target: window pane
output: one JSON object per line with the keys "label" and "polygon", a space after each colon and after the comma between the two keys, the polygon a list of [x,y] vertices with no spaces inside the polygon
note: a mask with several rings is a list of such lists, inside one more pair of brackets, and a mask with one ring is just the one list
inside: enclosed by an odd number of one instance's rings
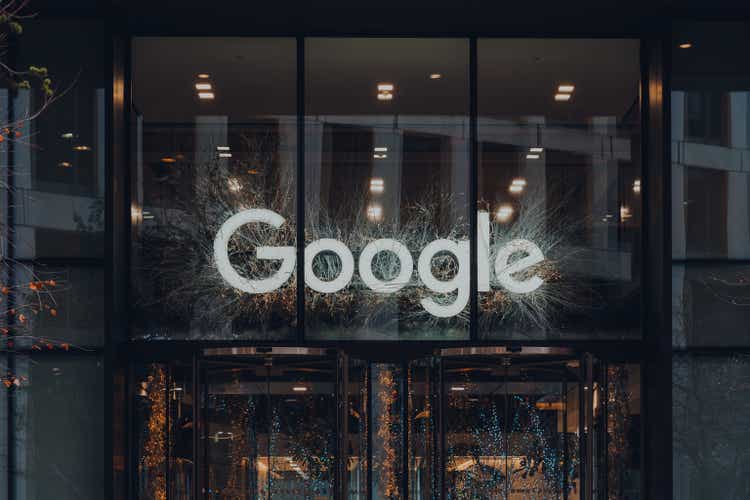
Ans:
{"label": "window pane", "polygon": [[15,489],[23,498],[34,499],[96,500],[104,498],[105,459],[103,445],[105,428],[102,413],[104,409],[102,363],[96,356],[71,355],[16,356],[16,373],[24,382],[11,393],[14,400],[14,438],[15,454],[14,475]]}
{"label": "window pane", "polygon": [[306,140],[305,174],[306,222],[306,316],[307,336],[318,339],[460,339],[468,336],[469,259],[467,191],[469,178],[468,73],[468,41],[464,39],[314,39],[306,40]]}
{"label": "window pane", "polygon": [[639,42],[634,40],[481,39],[478,45],[478,116],[479,163],[478,196],[479,336],[485,338],[631,338],[640,336],[640,270],[641,196],[639,89]]}
{"label": "window pane", "polygon": [[[738,328],[750,321],[750,170],[747,152],[750,147],[750,73],[746,64],[735,64],[750,48],[750,32],[746,23],[680,23],[675,27],[672,59],[673,69],[671,94],[672,184],[672,265],[673,340],[675,347],[747,345],[750,341],[747,328]],[[689,49],[679,48],[685,40],[693,43]]]}
{"label": "window pane", "polygon": [[676,354],[673,363],[673,407],[674,499],[685,500],[704,500],[718,496],[724,500],[737,500],[750,498],[750,483],[747,478],[747,472],[750,468],[750,434],[747,429],[750,418],[750,400],[747,389],[750,385],[750,359],[747,355],[721,356],[682,355]]}
{"label": "window pane", "polygon": [[[134,89],[132,177],[132,273],[134,337],[144,338],[233,338],[278,339],[288,337],[296,317],[296,297],[293,258],[286,258],[290,275],[279,258],[280,251],[272,250],[261,256],[260,246],[293,247],[295,243],[296,157],[296,46],[294,38],[139,38],[133,42],[133,85]],[[227,227],[221,262],[215,259],[215,237],[228,218],[251,209],[272,210],[282,219],[277,230],[266,222],[252,222],[247,216],[234,232]],[[277,277],[277,284],[263,288],[261,279]]]}

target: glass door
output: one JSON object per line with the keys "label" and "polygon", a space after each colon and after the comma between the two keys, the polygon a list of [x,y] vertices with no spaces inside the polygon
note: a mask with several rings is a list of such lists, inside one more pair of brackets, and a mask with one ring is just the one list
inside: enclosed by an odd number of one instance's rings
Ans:
{"label": "glass door", "polygon": [[336,466],[336,407],[336,358],[331,356],[278,355],[272,353],[212,359],[203,363],[202,370],[204,384],[202,441],[203,447],[203,479],[205,498],[214,500],[265,499],[334,498]]}
{"label": "glass door", "polygon": [[524,356],[481,356],[447,357],[443,359],[444,420],[445,424],[445,490],[447,499],[495,498],[507,500],[580,499],[581,474],[580,403],[582,399],[581,362],[575,358]]}

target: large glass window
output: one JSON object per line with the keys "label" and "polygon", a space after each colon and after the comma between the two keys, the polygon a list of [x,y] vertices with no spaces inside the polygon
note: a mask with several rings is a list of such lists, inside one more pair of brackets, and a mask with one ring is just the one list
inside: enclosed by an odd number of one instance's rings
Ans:
{"label": "large glass window", "polygon": [[483,338],[626,338],[639,336],[641,200],[639,66],[639,42],[634,40],[479,39],[478,44],[478,197],[479,335]]}
{"label": "large glass window", "polygon": [[[132,190],[132,275],[134,336],[141,338],[237,338],[276,339],[290,337],[296,317],[296,283],[293,258],[282,265],[273,251],[263,255],[260,246],[293,247],[295,240],[296,160],[296,46],[293,38],[137,38],[133,44]],[[273,228],[266,219],[229,228],[231,216],[248,217],[256,209],[274,213]],[[218,260],[215,239],[222,226],[226,236],[219,251],[224,257]],[[273,286],[264,286],[261,281],[274,275],[286,277]]]}
{"label": "large glass window", "polygon": [[[750,320],[750,169],[747,152],[750,147],[750,73],[745,65],[730,64],[731,54],[741,54],[750,46],[747,25],[735,23],[680,24],[675,34],[671,99],[672,180],[673,330],[675,347],[748,345],[750,338],[746,328],[737,328]],[[727,57],[716,58],[719,52]]]}
{"label": "large glass window", "polygon": [[305,179],[306,237],[306,329],[308,337],[320,339],[455,339],[468,337],[469,271],[468,212],[469,160],[469,111],[468,39],[306,39]]}

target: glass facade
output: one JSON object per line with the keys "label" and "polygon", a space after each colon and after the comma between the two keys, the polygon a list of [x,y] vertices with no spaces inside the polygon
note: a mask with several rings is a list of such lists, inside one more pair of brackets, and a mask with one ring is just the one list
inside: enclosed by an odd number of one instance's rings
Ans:
{"label": "glass facade", "polygon": [[750,39],[745,10],[681,11],[658,0],[649,14],[637,5],[593,12],[566,7],[457,5],[347,7],[262,5],[193,9],[197,2],[163,3],[74,1],[63,8],[43,0],[38,15],[0,5],[0,500],[63,499],[173,500],[308,499],[698,500],[750,498],[748,441],[750,202],[750,76],[743,61]]}

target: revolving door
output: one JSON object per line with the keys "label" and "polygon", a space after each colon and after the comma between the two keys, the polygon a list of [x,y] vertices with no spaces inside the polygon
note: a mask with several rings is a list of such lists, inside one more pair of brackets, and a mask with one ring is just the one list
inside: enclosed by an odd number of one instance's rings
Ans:
{"label": "revolving door", "polygon": [[639,381],[637,365],[606,364],[589,355],[561,349],[525,348],[522,353],[494,347],[450,348],[394,360],[349,354],[344,349],[276,348],[208,348],[191,363],[177,362],[144,365],[146,369],[134,370],[134,498],[235,500],[256,499],[444,499],[562,500],[639,498]]}

